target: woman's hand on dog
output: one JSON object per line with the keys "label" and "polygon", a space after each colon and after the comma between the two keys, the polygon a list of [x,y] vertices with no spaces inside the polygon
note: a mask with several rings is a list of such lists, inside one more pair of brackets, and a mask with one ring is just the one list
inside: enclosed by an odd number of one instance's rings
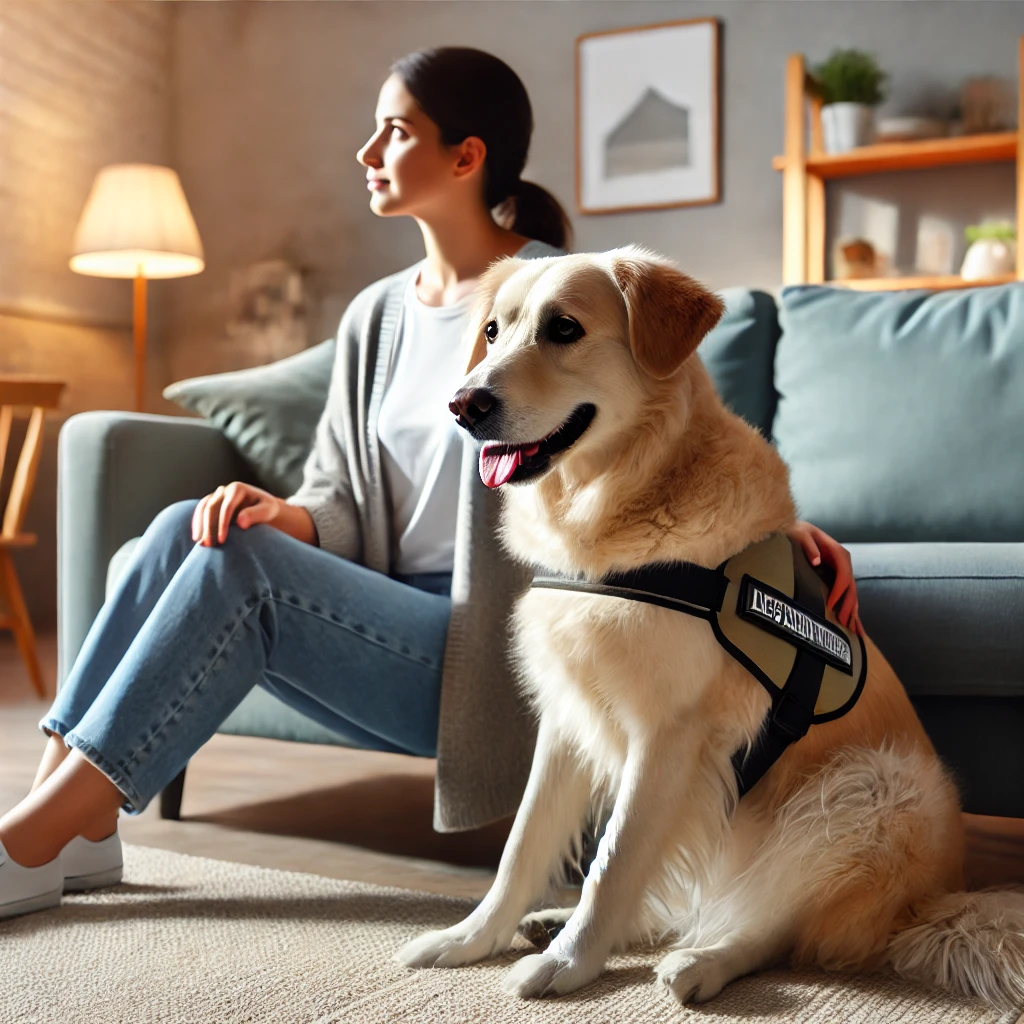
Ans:
{"label": "woman's hand on dog", "polygon": [[823,561],[835,571],[835,581],[826,602],[827,608],[831,609],[839,603],[836,615],[842,625],[853,630],[859,635],[864,635],[859,618],[859,605],[849,552],[838,542],[819,528],[806,521],[799,521],[787,532],[791,538],[799,542],[812,565],[820,565]]}
{"label": "woman's hand on dog", "polygon": [[267,524],[303,542],[313,544],[317,543],[317,533],[310,513],[300,506],[292,505],[264,490],[250,484],[235,481],[227,485],[219,487],[198,502],[192,518],[192,540],[204,546],[225,544],[232,521],[242,530],[258,524]]}

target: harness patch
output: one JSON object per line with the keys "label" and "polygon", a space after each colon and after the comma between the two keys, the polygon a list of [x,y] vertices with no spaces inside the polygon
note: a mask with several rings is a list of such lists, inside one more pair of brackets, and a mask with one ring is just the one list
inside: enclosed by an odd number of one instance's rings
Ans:
{"label": "harness patch", "polygon": [[844,636],[825,621],[797,606],[785,595],[748,575],[743,575],[739,613],[745,619],[780,636],[794,644],[821,656],[827,663],[851,675],[853,656],[850,645]]}

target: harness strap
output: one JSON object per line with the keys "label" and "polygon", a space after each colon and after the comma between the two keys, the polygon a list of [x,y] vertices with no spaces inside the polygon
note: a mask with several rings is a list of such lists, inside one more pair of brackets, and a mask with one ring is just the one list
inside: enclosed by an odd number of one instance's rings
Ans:
{"label": "harness strap", "polygon": [[[531,586],[589,593],[645,602],[712,621],[721,610],[730,581],[721,569],[710,569],[691,563],[678,563],[656,565],[607,574],[598,582],[589,581],[581,574],[575,577],[537,570]],[[805,735],[811,725],[826,665],[824,658],[809,649],[798,647],[793,667],[784,687],[774,692],[772,706],[749,752],[738,751],[731,757],[740,796],[751,790],[791,744]],[[795,601],[820,618],[825,617],[825,608],[818,580],[809,564],[802,559],[795,559]]]}
{"label": "harness strap", "polygon": [[[810,728],[826,665],[825,659],[806,648],[798,648],[793,666],[784,688],[773,695],[773,704],[749,753],[745,756],[742,748],[734,754],[732,760],[740,797],[753,788],[792,743],[802,738]],[[820,618],[825,617],[825,604],[812,569],[802,559],[795,559],[794,601]]]}
{"label": "harness strap", "polygon": [[669,565],[657,565],[607,574],[598,582],[587,581],[582,575],[576,577],[538,571],[533,580],[534,587],[579,591],[640,601],[708,619],[721,609],[729,582],[721,570],[711,569],[691,563],[681,563]]}

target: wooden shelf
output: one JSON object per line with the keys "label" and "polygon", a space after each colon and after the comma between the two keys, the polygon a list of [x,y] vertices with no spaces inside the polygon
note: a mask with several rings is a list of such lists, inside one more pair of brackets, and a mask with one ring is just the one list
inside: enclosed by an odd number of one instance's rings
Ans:
{"label": "wooden shelf", "polygon": [[825,282],[827,285],[861,291],[929,290],[934,291],[992,286],[1012,283],[1018,280],[1012,273],[991,278],[976,280],[966,280],[958,275],[903,277],[839,280]]}
{"label": "wooden shelf", "polygon": [[[1015,161],[1017,155],[1018,139],[1017,132],[995,133],[894,143],[885,143],[862,147],[839,154],[809,154],[805,161],[806,172],[824,179],[830,179],[885,172],[928,168],[961,164]],[[781,171],[787,167],[786,157],[781,156],[773,158],[773,168]]]}
{"label": "wooden shelf", "polygon": [[890,172],[963,165],[1005,162],[1015,165],[1018,248],[1015,274],[979,282],[965,282],[957,275],[929,276],[827,282],[836,286],[867,290],[894,290],[915,289],[941,290],[1000,284],[1024,278],[1024,36],[1018,39],[1018,130],[863,146],[839,155],[824,153],[821,97],[809,89],[805,60],[802,54],[792,54],[787,60],[785,74],[784,156],[774,158],[772,166],[782,172],[783,210],[783,252],[782,279],[784,284],[826,283],[827,266],[826,195],[828,180]]}

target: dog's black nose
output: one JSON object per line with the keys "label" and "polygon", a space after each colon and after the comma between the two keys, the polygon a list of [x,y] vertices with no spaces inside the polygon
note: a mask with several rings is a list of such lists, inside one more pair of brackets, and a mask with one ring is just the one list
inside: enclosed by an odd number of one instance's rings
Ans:
{"label": "dog's black nose", "polygon": [[498,404],[497,398],[489,391],[483,388],[463,388],[456,393],[449,405],[450,411],[454,414],[459,425],[468,428],[477,425],[495,410]]}

